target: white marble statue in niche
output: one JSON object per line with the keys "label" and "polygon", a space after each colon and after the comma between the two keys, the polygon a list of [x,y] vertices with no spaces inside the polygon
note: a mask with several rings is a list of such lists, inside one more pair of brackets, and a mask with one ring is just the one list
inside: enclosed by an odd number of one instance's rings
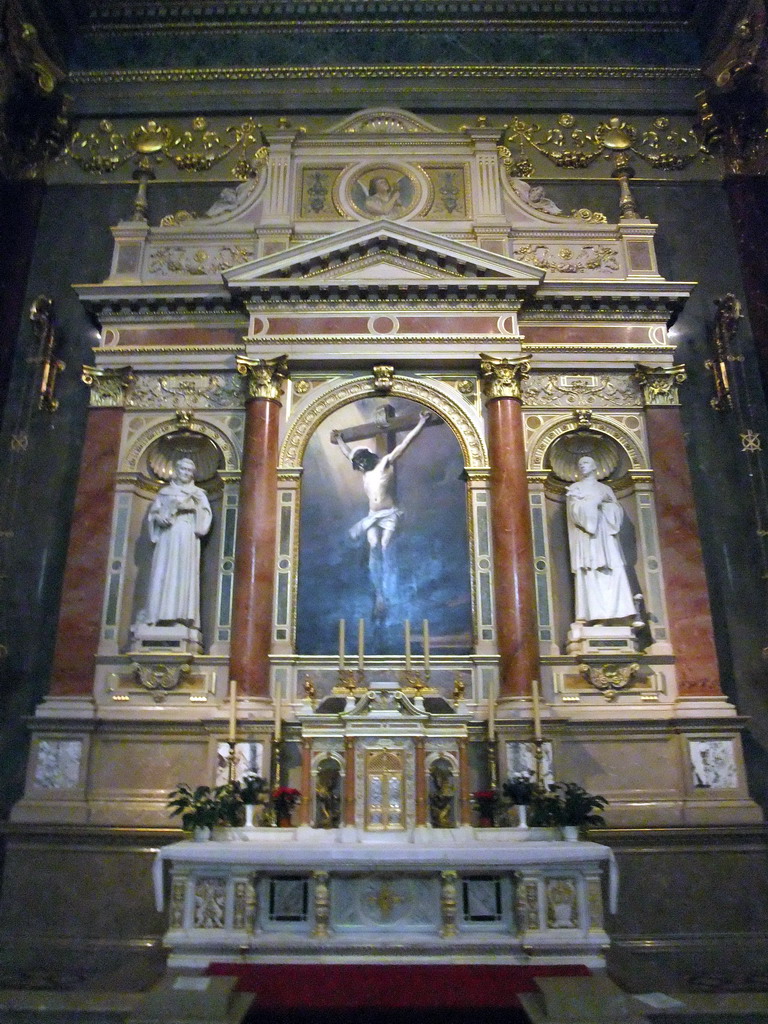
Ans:
{"label": "white marble statue in niche", "polygon": [[158,626],[179,624],[200,630],[200,570],[201,538],[209,532],[212,521],[212,513],[206,492],[195,484],[196,467],[193,460],[185,457],[175,462],[170,483],[160,490],[148,511],[149,536],[154,546],[146,608],[142,618],[145,623]]}
{"label": "white marble statue in niche", "polygon": [[571,570],[574,576],[575,592],[575,617],[577,622],[609,622],[634,617],[636,610],[626,571],[625,561],[618,537],[623,518],[623,510],[611,488],[598,480],[597,464],[593,456],[583,455],[577,462],[578,479],[567,488],[567,515]]}

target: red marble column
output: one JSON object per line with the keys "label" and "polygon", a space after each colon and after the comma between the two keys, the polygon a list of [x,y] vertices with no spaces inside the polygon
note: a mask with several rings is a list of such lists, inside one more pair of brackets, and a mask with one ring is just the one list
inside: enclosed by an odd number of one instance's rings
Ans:
{"label": "red marble column", "polygon": [[92,692],[95,658],[98,651],[105,583],[107,578],[111,529],[123,412],[122,408],[94,408],[89,411],[63,584],[63,593],[52,672],[50,695],[86,695]]}
{"label": "red marble column", "polygon": [[500,658],[499,697],[530,693],[531,680],[539,676],[539,660],[532,536],[525,457],[521,401],[511,397],[494,397],[487,402],[489,449],[491,465],[491,503],[498,646]]}
{"label": "red marble column", "polygon": [[276,400],[256,397],[247,404],[236,546],[230,664],[230,675],[238,681],[238,695],[269,697],[269,656],[271,644],[272,610],[276,532],[276,499],[278,444],[279,404]]}
{"label": "red marble column", "polygon": [[657,406],[646,408],[646,422],[655,486],[655,498],[670,636],[675,656],[679,693],[684,696],[721,694],[708,593],[695,515],[694,501],[679,411],[677,406]]}

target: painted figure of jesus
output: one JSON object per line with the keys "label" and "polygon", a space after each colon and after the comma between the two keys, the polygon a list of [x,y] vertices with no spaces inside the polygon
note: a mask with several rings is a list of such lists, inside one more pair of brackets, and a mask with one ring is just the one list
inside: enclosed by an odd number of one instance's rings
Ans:
{"label": "painted figure of jesus", "polygon": [[374,617],[383,618],[386,612],[386,586],[389,575],[388,552],[403,512],[396,504],[395,464],[427,424],[431,414],[424,409],[419,415],[417,423],[389,453],[381,456],[362,446],[353,448],[343,439],[341,430],[331,431],[330,442],[336,444],[355,470],[363,473],[363,488],[368,501],[368,513],[349,530],[351,540],[356,541],[365,536],[369,550],[369,573],[375,594]]}

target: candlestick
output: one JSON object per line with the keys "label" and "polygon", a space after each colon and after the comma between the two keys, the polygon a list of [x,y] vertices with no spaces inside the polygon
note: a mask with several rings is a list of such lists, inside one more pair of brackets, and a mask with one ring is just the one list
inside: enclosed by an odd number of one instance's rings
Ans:
{"label": "candlestick", "polygon": [[358,667],[360,672],[362,673],[364,669],[364,647],[365,643],[364,639],[365,629],[365,624],[364,619],[360,618],[358,621]]}
{"label": "candlestick", "polygon": [[281,693],[278,684],[276,687],[274,700],[275,710],[274,734],[276,743],[280,741],[281,737],[282,718],[281,713]]}
{"label": "candlestick", "polygon": [[343,671],[345,664],[345,648],[346,644],[345,635],[345,620],[340,618],[339,623],[339,670]]}
{"label": "candlestick", "polygon": [[532,682],[533,719],[534,731],[534,739],[537,743],[542,741],[541,717],[539,683],[536,678]]}
{"label": "candlestick", "polygon": [[492,681],[489,683],[488,706],[488,717],[487,728],[489,740],[493,741],[495,738],[495,698],[494,685]]}
{"label": "candlestick", "polygon": [[411,667],[411,635],[410,620],[406,619],[404,625],[405,651],[405,669],[406,673],[410,673]]}
{"label": "candlestick", "polygon": [[235,679],[231,679],[229,685],[229,724],[228,741],[233,744],[236,740],[237,710],[236,701],[237,703],[237,683]]}
{"label": "candlestick", "polygon": [[423,636],[424,668],[425,676],[429,673],[429,624],[427,619],[424,619],[422,624]]}

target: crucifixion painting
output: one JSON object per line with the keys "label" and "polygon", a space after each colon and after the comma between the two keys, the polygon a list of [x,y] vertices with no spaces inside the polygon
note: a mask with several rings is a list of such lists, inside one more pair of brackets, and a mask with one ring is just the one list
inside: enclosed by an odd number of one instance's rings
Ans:
{"label": "crucifixion painting", "polygon": [[[388,592],[392,586],[391,545],[399,520],[405,514],[397,503],[396,463],[429,422],[432,414],[423,409],[414,423],[411,417],[396,417],[392,405],[384,405],[377,422],[346,430],[334,430],[330,436],[331,443],[337,444],[355,471],[362,473],[364,491],[368,500],[368,512],[349,529],[352,541],[359,541],[364,535],[369,549],[368,567],[375,598],[373,612],[374,620],[386,616]],[[383,437],[387,440],[385,454],[377,454],[364,446],[350,447],[349,440]],[[405,434],[398,443],[397,436],[401,430]]]}
{"label": "crucifixion painting", "polygon": [[466,492],[460,448],[452,430],[439,417],[409,399],[361,399],[336,411],[320,426],[308,445],[303,466],[297,620],[297,649],[302,653],[332,653],[337,642],[338,620],[363,618],[369,623],[370,653],[393,653],[402,648],[403,620],[429,619],[435,651],[462,652],[471,648],[471,608],[466,513]]}

